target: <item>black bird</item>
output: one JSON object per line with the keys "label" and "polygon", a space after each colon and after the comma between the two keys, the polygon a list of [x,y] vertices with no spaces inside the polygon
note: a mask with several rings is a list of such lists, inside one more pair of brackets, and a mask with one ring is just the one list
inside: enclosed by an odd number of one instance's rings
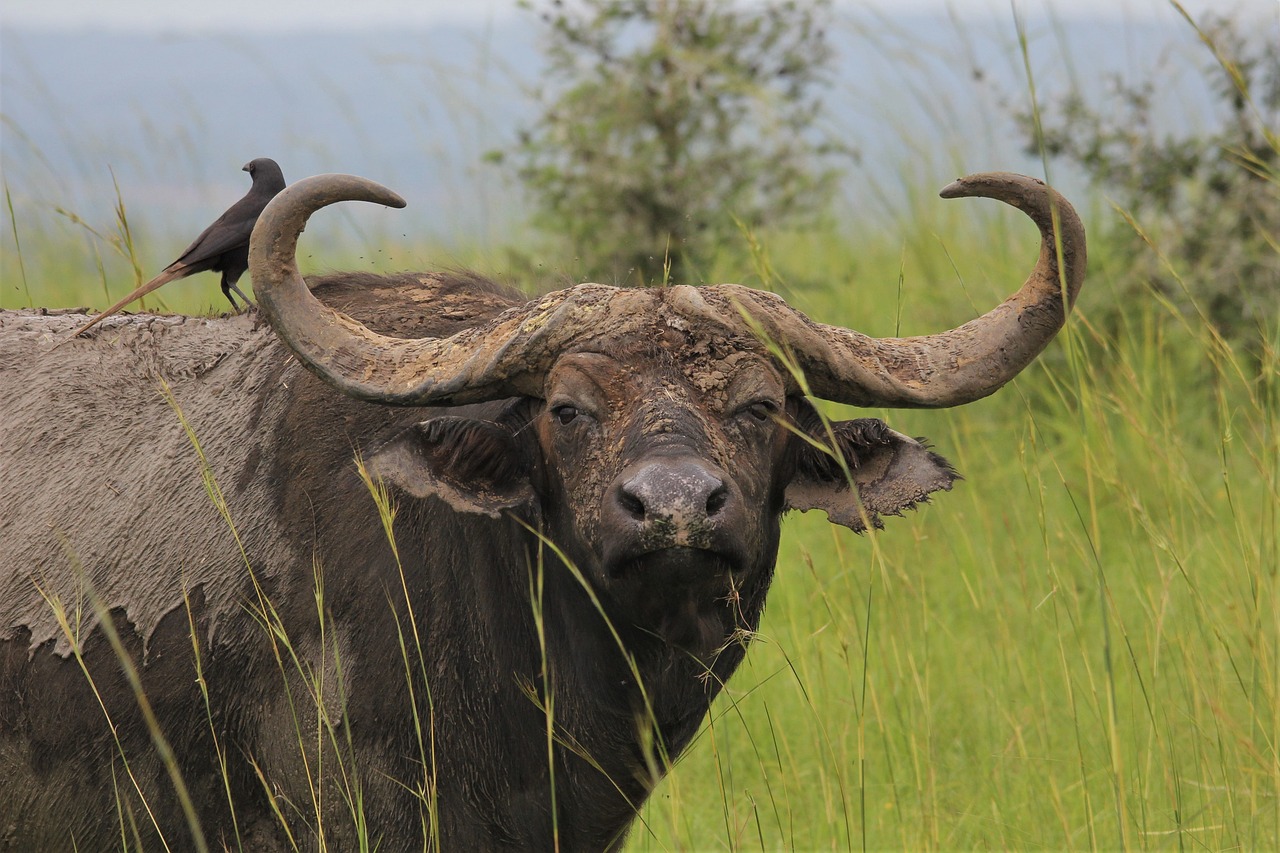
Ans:
{"label": "black bird", "polygon": [[182,255],[155,277],[139,287],[74,332],[70,337],[75,337],[132,302],[168,283],[204,271],[222,272],[221,289],[232,305],[233,310],[241,310],[230,291],[236,292],[248,307],[250,301],[235,284],[247,269],[250,237],[257,219],[269,201],[287,186],[281,170],[275,160],[258,157],[242,167],[253,178],[250,190],[198,236]]}

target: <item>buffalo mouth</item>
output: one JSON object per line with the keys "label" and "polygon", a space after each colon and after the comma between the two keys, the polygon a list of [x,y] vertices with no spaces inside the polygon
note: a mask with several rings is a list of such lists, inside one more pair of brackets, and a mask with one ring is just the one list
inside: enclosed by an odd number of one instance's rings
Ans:
{"label": "buffalo mouth", "polygon": [[725,553],[687,546],[674,546],[609,561],[605,566],[609,592],[622,616],[634,625],[659,637],[674,646],[704,654],[722,645],[737,625],[736,578],[741,572],[742,562]]}
{"label": "buffalo mouth", "polygon": [[716,582],[727,585],[730,578],[738,573],[740,560],[724,552],[689,546],[672,546],[639,553],[617,555],[605,562],[606,575],[611,582],[652,584],[683,587],[700,586]]}

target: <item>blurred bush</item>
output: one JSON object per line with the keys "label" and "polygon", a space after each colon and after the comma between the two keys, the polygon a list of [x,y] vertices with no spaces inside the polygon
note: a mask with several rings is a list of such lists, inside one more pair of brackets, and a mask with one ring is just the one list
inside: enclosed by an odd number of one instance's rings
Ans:
{"label": "blurred bush", "polygon": [[512,150],[491,155],[497,161],[512,159],[534,205],[537,226],[566,240],[579,265],[574,276],[617,283],[698,282],[718,247],[747,229],[801,221],[827,210],[833,185],[832,154],[846,150],[836,140],[822,139],[814,127],[822,108],[816,91],[826,82],[832,56],[827,39],[831,0],[731,4],[709,0],[554,0],[539,7],[545,31],[546,86],[535,91],[541,117],[522,132]]}
{"label": "blurred bush", "polygon": [[[1152,109],[1160,81],[1154,73],[1136,85],[1119,80],[1103,103],[1090,103],[1074,92],[1040,108],[1014,115],[1026,137],[1028,151],[1075,164],[1112,202],[1121,214],[1090,235],[1107,258],[1106,271],[1113,299],[1091,303],[1090,316],[1112,335],[1124,329],[1126,311],[1156,295],[1180,314],[1209,323],[1223,339],[1257,356],[1280,326],[1280,138],[1277,133],[1280,104],[1280,40],[1274,26],[1246,32],[1244,23],[1216,17],[1194,27],[1213,57],[1201,68],[1215,97],[1215,123],[1194,134],[1177,137],[1162,135]],[[1094,287],[1093,300],[1107,290]]]}

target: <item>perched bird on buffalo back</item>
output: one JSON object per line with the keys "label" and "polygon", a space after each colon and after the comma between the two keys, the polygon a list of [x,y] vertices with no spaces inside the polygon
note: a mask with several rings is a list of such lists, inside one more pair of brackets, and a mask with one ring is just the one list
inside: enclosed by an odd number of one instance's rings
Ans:
{"label": "perched bird on buffalo back", "polygon": [[233,289],[248,306],[249,300],[235,284],[247,269],[250,237],[257,219],[269,201],[287,186],[281,170],[273,159],[257,158],[245,165],[242,170],[249,172],[252,182],[250,190],[198,236],[181,256],[155,277],[139,287],[74,332],[71,337],[77,336],[125,306],[169,282],[205,271],[222,272],[221,289],[236,311],[240,309],[231,293]]}

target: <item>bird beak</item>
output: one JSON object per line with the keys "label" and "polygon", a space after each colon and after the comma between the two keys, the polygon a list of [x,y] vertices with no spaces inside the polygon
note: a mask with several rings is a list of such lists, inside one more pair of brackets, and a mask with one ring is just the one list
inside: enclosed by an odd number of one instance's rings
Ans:
{"label": "bird beak", "polygon": [[245,164],[242,168],[242,170],[248,172],[252,172],[252,162]]}

